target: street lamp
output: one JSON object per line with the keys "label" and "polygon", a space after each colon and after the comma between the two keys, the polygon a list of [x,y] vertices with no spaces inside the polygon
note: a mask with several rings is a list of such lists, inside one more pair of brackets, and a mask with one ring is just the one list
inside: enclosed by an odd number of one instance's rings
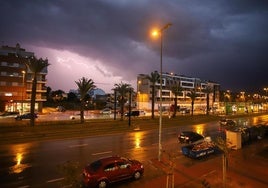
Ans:
{"label": "street lamp", "polygon": [[152,35],[155,36],[161,35],[160,36],[160,109],[159,126],[159,135],[158,152],[158,161],[161,161],[161,157],[162,145],[161,141],[162,131],[162,64],[163,48],[163,34],[164,30],[168,29],[173,24],[169,23],[164,26],[164,27],[157,31],[153,31]]}
{"label": "street lamp", "polygon": [[25,77],[25,73],[26,73],[23,69],[22,74],[22,97],[21,108],[21,112],[23,115],[23,107],[24,93],[24,87]]}

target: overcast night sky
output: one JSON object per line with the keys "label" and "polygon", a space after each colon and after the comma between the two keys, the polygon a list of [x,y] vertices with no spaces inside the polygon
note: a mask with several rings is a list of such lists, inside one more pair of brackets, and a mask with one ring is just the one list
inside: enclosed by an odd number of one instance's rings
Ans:
{"label": "overcast night sky", "polygon": [[173,25],[163,33],[163,72],[170,72],[220,83],[222,89],[229,89],[233,91],[262,91],[264,87],[268,87],[268,0],[234,0],[230,1],[222,0],[74,0],[0,0],[0,35],[1,45],[15,46],[17,42],[28,51],[33,51],[38,58],[48,58],[50,64],[47,78],[49,86],[54,90],[60,89],[66,91],[77,88],[75,81],[84,76],[93,80],[96,86],[109,93],[116,83],[130,83],[135,89],[137,75],[141,73],[147,74],[160,69],[160,40],[153,39],[150,35],[152,28],[161,28],[170,21]]}

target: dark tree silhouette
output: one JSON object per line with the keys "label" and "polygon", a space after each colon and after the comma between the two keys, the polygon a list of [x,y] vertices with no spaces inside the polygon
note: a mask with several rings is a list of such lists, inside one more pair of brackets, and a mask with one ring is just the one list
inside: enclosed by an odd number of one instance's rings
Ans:
{"label": "dark tree silhouette", "polygon": [[151,118],[154,119],[154,114],[155,98],[155,93],[156,83],[159,81],[160,77],[159,73],[156,71],[152,72],[151,71],[151,75],[148,75],[146,78],[150,81],[152,90],[151,110],[152,113]]}
{"label": "dark tree silhouette", "polygon": [[37,81],[37,77],[38,73],[42,72],[43,69],[49,66],[48,60],[46,58],[45,60],[41,58],[39,59],[38,60],[35,56],[31,56],[25,63],[27,67],[30,72],[28,72],[28,74],[32,73],[32,85],[31,102],[30,112],[31,114],[30,125],[33,126],[35,125],[35,107],[36,95]]}

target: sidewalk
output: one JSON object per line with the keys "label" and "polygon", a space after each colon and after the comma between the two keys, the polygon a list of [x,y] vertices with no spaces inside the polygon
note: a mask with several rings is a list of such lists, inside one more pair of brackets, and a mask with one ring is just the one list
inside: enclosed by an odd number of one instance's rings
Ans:
{"label": "sidewalk", "polygon": [[[268,187],[268,169],[267,171],[268,163],[268,140],[267,138],[245,146],[239,150],[234,150],[230,152],[229,160],[228,164],[226,182],[226,187],[245,188],[263,188]],[[188,164],[182,162],[183,155],[174,159],[174,168],[173,172],[174,176],[174,187],[177,188],[216,188],[223,187],[222,170],[222,158],[220,154],[216,156],[211,156],[206,159],[195,161],[194,159],[190,159]],[[167,174],[172,173],[169,160],[163,157],[163,158],[160,162],[156,159],[151,160],[151,165],[155,168],[155,172],[151,168],[149,173],[158,172],[158,175],[154,178],[145,182],[143,185],[137,187],[149,187],[172,188],[167,186]],[[170,182],[172,182],[172,178],[170,178]]]}

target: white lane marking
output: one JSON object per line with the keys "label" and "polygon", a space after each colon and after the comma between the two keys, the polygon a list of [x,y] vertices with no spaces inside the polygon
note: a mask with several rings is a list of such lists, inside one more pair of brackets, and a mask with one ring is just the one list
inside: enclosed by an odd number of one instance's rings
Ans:
{"label": "white lane marking", "polygon": [[48,180],[47,183],[51,183],[63,180],[65,178],[58,178],[56,179]]}
{"label": "white lane marking", "polygon": [[94,153],[92,154],[93,156],[105,154],[112,153],[112,151],[108,151],[104,152]]}
{"label": "white lane marking", "polygon": [[70,148],[79,147],[84,147],[88,145],[89,144],[79,144],[75,145],[71,145],[69,146]]}

